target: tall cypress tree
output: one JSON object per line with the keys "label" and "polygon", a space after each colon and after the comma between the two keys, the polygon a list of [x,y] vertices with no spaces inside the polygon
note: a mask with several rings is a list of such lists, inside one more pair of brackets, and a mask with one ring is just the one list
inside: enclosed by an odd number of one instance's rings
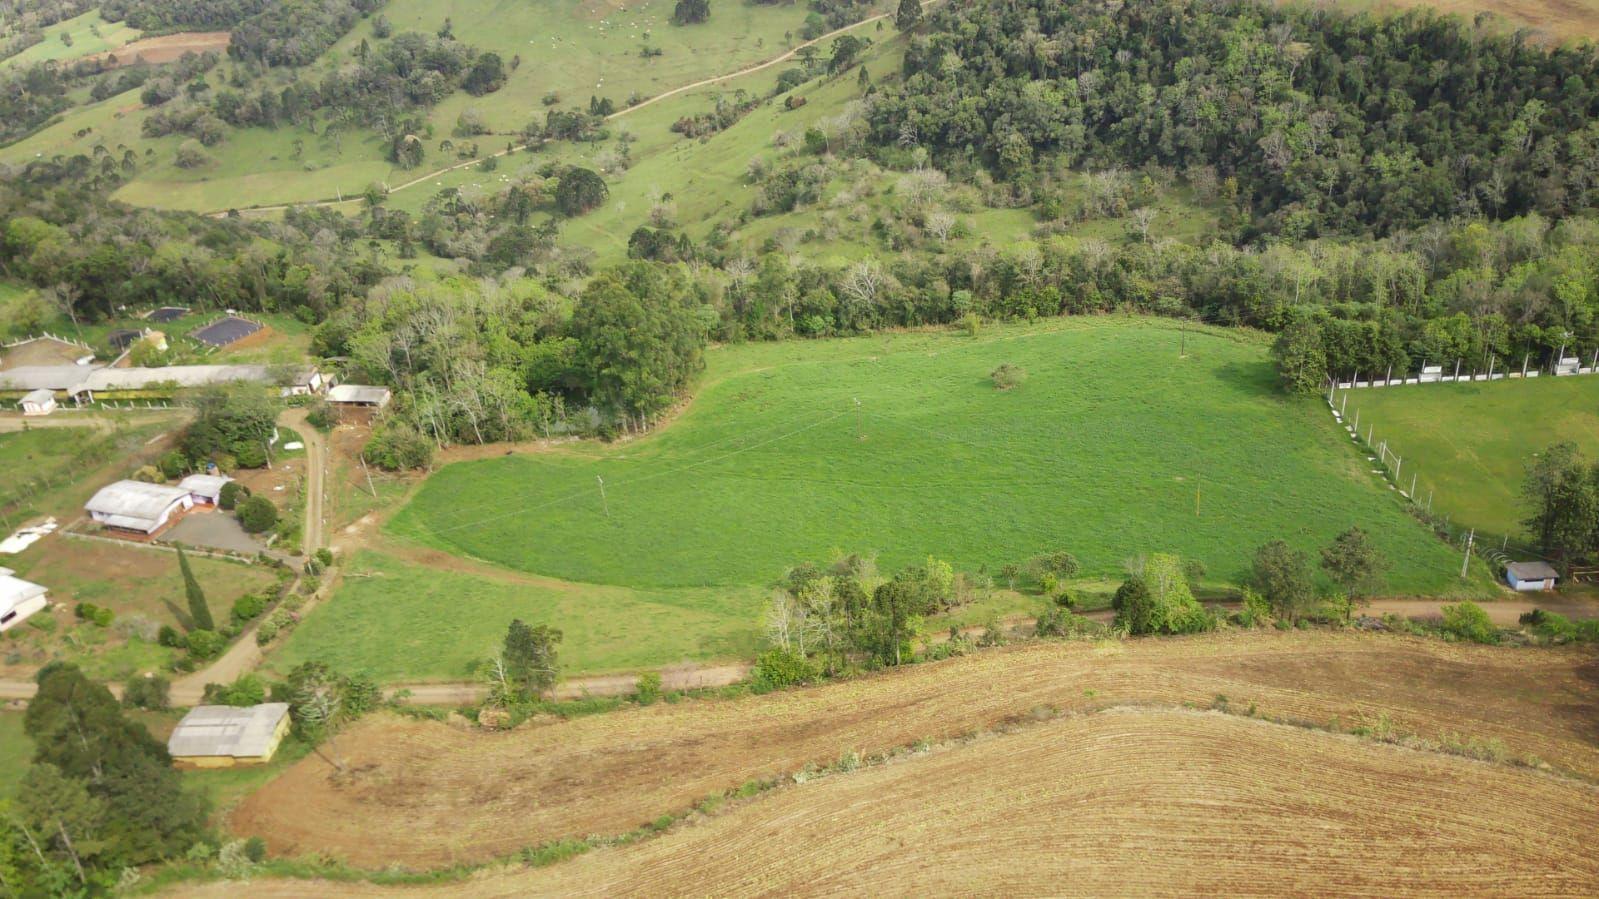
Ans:
{"label": "tall cypress tree", "polygon": [[180,569],[183,577],[193,630],[215,631],[214,621],[202,589],[195,578],[181,545],[177,550]]}

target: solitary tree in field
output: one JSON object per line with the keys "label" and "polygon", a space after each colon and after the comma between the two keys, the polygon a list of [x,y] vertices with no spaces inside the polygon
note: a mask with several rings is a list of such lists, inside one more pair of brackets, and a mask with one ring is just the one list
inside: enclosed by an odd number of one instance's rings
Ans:
{"label": "solitary tree in field", "polygon": [[511,621],[505,638],[501,657],[506,677],[521,699],[532,699],[554,686],[557,674],[557,646],[562,638],[562,632],[546,625],[530,626],[519,619]]}
{"label": "solitary tree in field", "polygon": [[922,10],[919,0],[900,0],[895,19],[896,27],[901,31],[910,31],[918,27],[922,22]]}
{"label": "solitary tree in field", "polygon": [[1375,589],[1382,571],[1387,565],[1386,559],[1364,531],[1357,526],[1352,526],[1337,536],[1332,543],[1321,551],[1321,566],[1344,590],[1349,602],[1347,609],[1364,600],[1371,590]]}
{"label": "solitary tree in field", "polygon": [[1316,599],[1307,557],[1305,553],[1293,549],[1281,540],[1275,540],[1260,547],[1253,562],[1252,572],[1254,584],[1267,600],[1276,616],[1288,621],[1295,621],[1314,606]]}
{"label": "solitary tree in field", "polygon": [[573,166],[566,169],[560,178],[555,193],[555,201],[562,213],[568,216],[578,216],[599,206],[608,197],[608,187],[600,175],[591,170]]}
{"label": "solitary tree in field", "polygon": [[183,579],[193,629],[199,630],[214,631],[214,621],[203,591],[193,573],[186,555],[181,546],[177,548],[179,566]]}
{"label": "solitary tree in field", "polygon": [[709,0],[677,0],[674,10],[673,21],[679,25],[698,24],[708,21],[711,15]]}
{"label": "solitary tree in field", "polygon": [[1550,446],[1529,466],[1523,492],[1532,512],[1522,523],[1542,551],[1563,560],[1591,549],[1595,541],[1595,523],[1599,518],[1599,487],[1575,444],[1566,442]]}

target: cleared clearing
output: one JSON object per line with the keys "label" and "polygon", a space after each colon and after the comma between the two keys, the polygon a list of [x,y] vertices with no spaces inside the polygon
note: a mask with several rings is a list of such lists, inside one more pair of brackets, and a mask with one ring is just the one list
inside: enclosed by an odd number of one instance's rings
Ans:
{"label": "cleared clearing", "polygon": [[1236,710],[1256,705],[1258,714],[1349,726],[1386,714],[1398,731],[1436,738],[1499,740],[1512,755],[1534,754],[1557,768],[1599,778],[1599,670],[1591,651],[1493,648],[1351,633],[1234,634],[1103,644],[1033,644],[889,672],[873,677],[761,697],[664,704],[559,723],[531,724],[511,733],[486,733],[389,716],[370,717],[339,739],[352,773],[335,782],[328,762],[313,755],[241,803],[231,822],[240,835],[261,835],[280,854],[320,853],[372,868],[394,864],[422,868],[491,859],[556,839],[622,832],[754,779],[785,775],[812,763],[831,764],[847,751],[869,754],[928,740],[937,742],[1031,716],[1039,709],[1088,710],[1126,704],[1208,704],[1223,694]]}
{"label": "cleared clearing", "polygon": [[[597,852],[544,869],[498,871],[434,889],[385,892],[472,896],[911,895],[1289,895],[1583,895],[1599,886],[1599,860],[1588,850],[1587,837],[1599,823],[1599,798],[1591,788],[1537,774],[1222,715],[1165,710],[1115,710],[1051,723],[858,773],[810,782],[643,844]],[[256,882],[253,896],[314,895],[312,884]],[[223,896],[224,886],[199,892]]]}

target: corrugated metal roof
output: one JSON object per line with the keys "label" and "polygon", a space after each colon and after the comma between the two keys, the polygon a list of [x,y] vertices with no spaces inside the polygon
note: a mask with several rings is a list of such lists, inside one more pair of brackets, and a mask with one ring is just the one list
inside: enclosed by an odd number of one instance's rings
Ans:
{"label": "corrugated metal roof", "polygon": [[179,723],[169,739],[168,750],[173,757],[261,757],[271,749],[273,734],[290,709],[288,703],[267,703],[250,707],[200,706],[193,708]]}
{"label": "corrugated metal roof", "polygon": [[44,595],[48,592],[46,587],[11,576],[8,569],[8,574],[0,575],[0,614],[8,612],[27,601]]}
{"label": "corrugated metal roof", "polygon": [[[274,383],[282,369],[273,365],[199,365],[144,368],[117,368],[68,365],[56,366],[24,366],[0,373],[0,390],[26,390],[45,389],[75,393],[83,391],[139,390],[169,383],[182,387],[194,387],[237,382]],[[289,383],[308,386],[315,373],[312,367],[296,367],[290,371]]]}
{"label": "corrugated metal roof", "polygon": [[43,404],[53,399],[53,391],[45,388],[39,388],[28,393],[21,398],[22,403],[30,403]]}
{"label": "corrugated metal roof", "polygon": [[155,523],[172,504],[188,497],[189,491],[176,487],[129,480],[122,480],[103,487],[83,507],[89,512],[126,519],[134,519],[148,523]]}
{"label": "corrugated metal roof", "polygon": [[349,384],[342,384],[331,388],[328,392],[327,397],[330,402],[341,403],[383,404],[389,401],[390,393],[389,389],[384,387]]}
{"label": "corrugated metal roof", "polygon": [[194,474],[182,479],[177,486],[184,491],[205,496],[218,496],[223,485],[234,479],[221,475]]}
{"label": "corrugated metal roof", "polygon": [[1537,581],[1552,578],[1558,578],[1558,572],[1551,564],[1541,561],[1534,561],[1530,562],[1514,562],[1506,565],[1507,573],[1516,580]]}

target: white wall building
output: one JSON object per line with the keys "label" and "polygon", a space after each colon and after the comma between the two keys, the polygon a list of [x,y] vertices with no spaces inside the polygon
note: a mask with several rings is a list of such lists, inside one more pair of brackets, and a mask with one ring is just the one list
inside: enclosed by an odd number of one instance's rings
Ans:
{"label": "white wall building", "polygon": [[22,624],[31,615],[46,608],[48,603],[46,587],[19,579],[11,575],[9,569],[0,569],[0,601],[0,633]]}
{"label": "white wall building", "polygon": [[210,505],[217,505],[224,485],[234,479],[223,475],[194,474],[187,477],[179,482],[178,488],[187,491],[195,503],[202,503]]}
{"label": "white wall building", "polygon": [[194,499],[190,492],[182,488],[129,480],[122,480],[104,487],[91,498],[85,507],[94,521],[112,527],[152,534],[165,525],[173,513],[193,507]]}
{"label": "white wall building", "polygon": [[48,415],[56,409],[57,405],[52,391],[45,388],[40,388],[31,391],[22,397],[19,404],[23,414],[29,416]]}

